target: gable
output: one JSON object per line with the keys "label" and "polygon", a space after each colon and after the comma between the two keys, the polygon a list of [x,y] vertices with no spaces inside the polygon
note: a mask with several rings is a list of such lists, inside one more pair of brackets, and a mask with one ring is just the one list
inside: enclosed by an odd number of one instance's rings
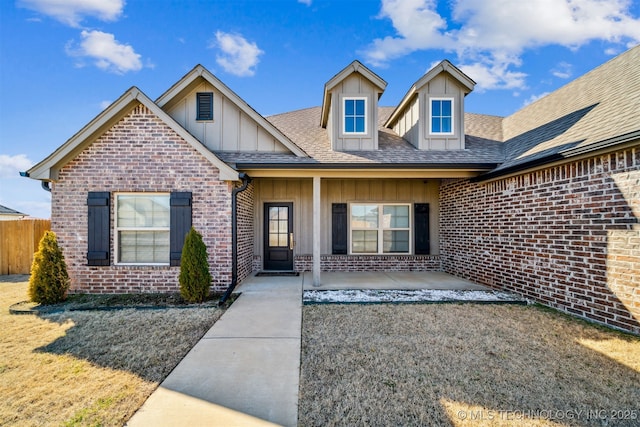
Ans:
{"label": "gable", "polygon": [[[236,94],[202,66],[198,65],[156,100],[156,104],[212,151],[292,153],[299,157],[307,157],[305,152],[252,108]],[[213,93],[213,120],[197,120],[197,93]]]}
{"label": "gable", "polygon": [[220,180],[238,180],[238,173],[205,147],[180,125],[154,103],[143,93],[139,89],[132,87],[66,142],[46,158],[27,171],[27,175],[31,178],[46,181],[57,181],[60,169],[62,168],[124,117],[138,105],[142,105],[209,161],[214,166],[220,170]]}

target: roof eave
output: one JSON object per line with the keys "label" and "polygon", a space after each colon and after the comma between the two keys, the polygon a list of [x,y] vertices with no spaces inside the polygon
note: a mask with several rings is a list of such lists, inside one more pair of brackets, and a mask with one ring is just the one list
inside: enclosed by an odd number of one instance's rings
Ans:
{"label": "roof eave", "polygon": [[640,143],[640,130],[632,132],[603,140],[584,146],[571,148],[563,151],[521,163],[508,167],[483,174],[474,179],[475,182],[481,182],[494,180],[542,168],[553,164],[566,162],[618,150],[630,146],[634,146]]}

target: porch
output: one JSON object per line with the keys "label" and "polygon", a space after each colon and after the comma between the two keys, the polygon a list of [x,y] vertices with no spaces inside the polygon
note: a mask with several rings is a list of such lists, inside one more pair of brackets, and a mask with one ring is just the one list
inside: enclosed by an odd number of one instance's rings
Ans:
{"label": "porch", "polygon": [[271,275],[258,277],[255,273],[246,279],[236,288],[236,292],[276,291],[287,289],[295,285],[302,285],[304,303],[361,303],[432,302],[472,302],[495,303],[527,303],[524,299],[508,292],[498,291],[443,272],[430,271],[428,272],[323,272],[321,286],[313,286],[313,272],[305,272],[293,277],[290,272],[285,276]]}

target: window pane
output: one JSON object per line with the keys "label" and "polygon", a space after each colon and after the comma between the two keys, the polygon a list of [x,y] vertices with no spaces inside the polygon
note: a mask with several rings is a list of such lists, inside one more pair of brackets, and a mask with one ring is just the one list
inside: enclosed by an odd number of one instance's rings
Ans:
{"label": "window pane", "polygon": [[351,116],[353,116],[355,111],[354,105],[355,101],[353,100],[345,100],[345,114]]}
{"label": "window pane", "polygon": [[383,206],[383,228],[409,228],[409,206]]}
{"label": "window pane", "polygon": [[383,252],[388,253],[409,253],[409,230],[395,230],[393,231],[383,231]]}
{"label": "window pane", "polygon": [[440,119],[435,117],[433,117],[432,120],[432,132],[437,133],[441,132],[440,121]]}
{"label": "window pane", "polygon": [[365,122],[364,117],[357,117],[355,120],[355,131],[358,132],[365,132]]}
{"label": "window pane", "polygon": [[350,133],[355,132],[355,118],[351,117],[346,117],[345,120],[345,132],[346,132]]}
{"label": "window pane", "polygon": [[443,116],[442,121],[441,132],[448,133],[452,132],[451,125],[451,118],[444,118]]}
{"label": "window pane", "polygon": [[125,263],[169,263],[169,231],[119,231],[119,261]]}
{"label": "window pane", "polygon": [[376,230],[371,231],[367,230],[354,230],[352,233],[352,253],[377,253],[377,238],[378,234]]}
{"label": "window pane", "polygon": [[279,217],[278,215],[279,220],[288,220],[288,207],[279,207]]}
{"label": "window pane", "polygon": [[432,100],[432,117],[441,116],[441,102],[438,100]]}
{"label": "window pane", "polygon": [[169,205],[169,196],[165,195],[120,195],[117,197],[118,209],[117,223],[118,227],[134,227],[138,228],[151,227],[169,227],[170,214]]}
{"label": "window pane", "polygon": [[364,116],[365,112],[365,101],[363,100],[356,100],[356,109],[355,114],[359,116]]}
{"label": "window pane", "polygon": [[442,116],[451,117],[451,101],[449,100],[443,100],[442,102],[441,100],[442,106]]}
{"label": "window pane", "polygon": [[378,228],[378,205],[352,205],[351,226],[353,228]]}

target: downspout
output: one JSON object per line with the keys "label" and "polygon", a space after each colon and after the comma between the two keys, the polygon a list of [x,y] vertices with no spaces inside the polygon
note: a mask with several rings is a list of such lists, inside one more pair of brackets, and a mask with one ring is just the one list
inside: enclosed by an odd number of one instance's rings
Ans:
{"label": "downspout", "polygon": [[246,189],[251,181],[251,178],[245,173],[240,173],[239,177],[242,181],[242,186],[233,189],[232,192],[232,276],[231,283],[218,303],[219,306],[223,305],[230,296],[234,289],[237,283],[238,274],[237,249],[237,195]]}

